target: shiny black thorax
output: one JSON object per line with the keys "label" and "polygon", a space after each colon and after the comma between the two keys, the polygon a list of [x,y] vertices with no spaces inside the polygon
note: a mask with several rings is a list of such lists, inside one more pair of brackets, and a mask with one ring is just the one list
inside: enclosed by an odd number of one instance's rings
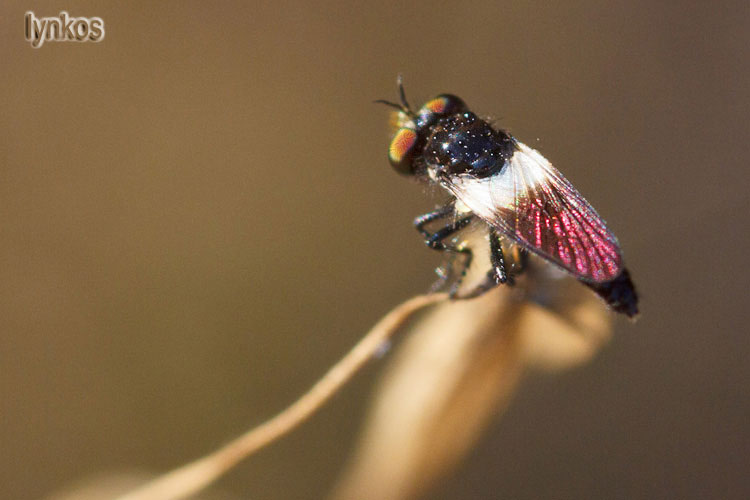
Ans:
{"label": "shiny black thorax", "polygon": [[491,176],[499,172],[512,156],[515,148],[515,141],[511,136],[503,131],[493,129],[490,124],[479,118],[472,112],[466,111],[441,118],[434,124],[427,128],[422,158],[426,166],[443,175],[455,175],[467,173],[479,178]]}

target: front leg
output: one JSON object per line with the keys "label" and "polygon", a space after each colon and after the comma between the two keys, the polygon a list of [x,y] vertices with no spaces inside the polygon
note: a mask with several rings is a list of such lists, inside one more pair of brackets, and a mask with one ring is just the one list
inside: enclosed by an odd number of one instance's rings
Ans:
{"label": "front leg", "polygon": [[416,229],[426,238],[430,238],[433,234],[428,232],[425,228],[426,225],[433,221],[445,218],[454,215],[454,202],[451,202],[438,209],[423,215],[416,217],[413,222]]}
{"label": "front leg", "polygon": [[[433,233],[424,228],[428,223],[456,215],[453,201],[452,202],[436,210],[418,217],[414,221],[415,227],[425,239],[425,243],[434,250],[446,252],[456,255],[460,254],[465,256],[460,279],[455,282],[450,291],[450,296],[456,296],[461,280],[470,266],[473,258],[472,251],[468,248],[446,243],[444,240],[454,235],[471,223],[474,215],[469,215],[450,222]],[[437,284],[431,288],[437,289],[450,279],[453,264],[452,259],[450,263],[444,267]]]}

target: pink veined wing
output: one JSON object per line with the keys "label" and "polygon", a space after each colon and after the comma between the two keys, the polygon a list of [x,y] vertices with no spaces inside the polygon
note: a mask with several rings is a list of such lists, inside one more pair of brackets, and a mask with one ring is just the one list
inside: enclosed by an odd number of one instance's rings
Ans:
{"label": "pink veined wing", "polygon": [[623,270],[621,252],[616,238],[607,228],[605,223],[597,213],[564,177],[538,152],[521,143],[516,143],[517,149],[502,171],[488,178],[477,178],[465,174],[451,179],[444,185],[472,212],[524,247],[555,263],[581,279],[592,282],[607,282],[617,277]]}
{"label": "pink veined wing", "polygon": [[621,254],[616,237],[608,229],[604,221],[572,185],[540,154],[519,142],[518,149],[508,163],[504,172],[489,184],[490,195],[493,201],[494,217],[488,221],[504,233],[527,248],[554,262],[580,278],[595,282],[605,282],[616,278],[623,269]]}

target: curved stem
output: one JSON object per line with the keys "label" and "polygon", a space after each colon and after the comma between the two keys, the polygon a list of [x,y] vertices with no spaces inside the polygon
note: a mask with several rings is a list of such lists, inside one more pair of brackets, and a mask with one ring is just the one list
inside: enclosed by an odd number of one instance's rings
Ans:
{"label": "curved stem", "polygon": [[245,458],[289,432],[306,420],[346,383],[409,318],[415,312],[424,307],[446,299],[447,294],[433,294],[414,297],[396,307],[385,316],[340,360],[305,394],[284,410],[269,420],[245,433],[212,453],[171,471],[120,497],[119,500],[175,500],[184,498],[206,487]]}

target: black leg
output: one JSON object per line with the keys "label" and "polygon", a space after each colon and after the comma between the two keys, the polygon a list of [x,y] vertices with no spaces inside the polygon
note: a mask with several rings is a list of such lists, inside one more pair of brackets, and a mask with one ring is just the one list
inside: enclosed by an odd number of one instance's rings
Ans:
{"label": "black leg", "polygon": [[513,277],[507,270],[499,236],[493,227],[489,229],[490,248],[490,257],[492,268],[486,274],[485,278],[477,285],[472,289],[465,293],[459,298],[471,298],[476,297],[500,284],[514,285]]}
{"label": "black leg", "polygon": [[[414,221],[415,227],[425,239],[425,243],[432,249],[451,253],[455,255],[460,254],[465,257],[462,267],[461,277],[452,285],[450,292],[451,296],[455,296],[463,278],[471,264],[473,257],[472,251],[468,248],[457,246],[443,241],[472,223],[473,216],[469,215],[453,221],[449,223],[432,233],[425,229],[426,225],[434,221],[455,215],[453,202],[443,207],[418,217]],[[449,280],[453,266],[453,257],[450,262],[441,269],[440,278],[432,289],[436,289]]]}
{"label": "black leg", "polygon": [[449,294],[455,297],[460,287],[462,280],[470,266],[473,259],[473,253],[469,248],[456,246],[452,244],[443,242],[445,239],[453,235],[470,224],[472,220],[472,216],[467,216],[450,223],[432,234],[425,232],[425,243],[431,248],[440,251],[450,252],[456,254],[461,254],[465,256],[460,276],[451,287]]}
{"label": "black leg", "polygon": [[517,245],[513,248],[516,253],[515,260],[512,275],[519,275],[524,272],[527,267],[529,259],[529,252]]}
{"label": "black leg", "polygon": [[434,211],[415,218],[413,223],[416,229],[426,238],[430,238],[432,234],[425,230],[424,226],[433,221],[440,219],[445,218],[454,214],[454,203],[450,203]]}
{"label": "black leg", "polygon": [[445,243],[443,240],[453,235],[470,224],[473,216],[467,216],[448,224],[434,233],[430,233],[424,230],[422,233],[426,238],[425,243],[431,248],[441,251],[451,251],[463,253],[463,249],[450,244]]}
{"label": "black leg", "polygon": [[499,238],[499,236],[494,228],[490,228],[489,234],[490,242],[490,255],[493,268],[490,272],[493,276],[496,283],[501,284],[513,284],[513,279],[507,272],[501,244]]}

